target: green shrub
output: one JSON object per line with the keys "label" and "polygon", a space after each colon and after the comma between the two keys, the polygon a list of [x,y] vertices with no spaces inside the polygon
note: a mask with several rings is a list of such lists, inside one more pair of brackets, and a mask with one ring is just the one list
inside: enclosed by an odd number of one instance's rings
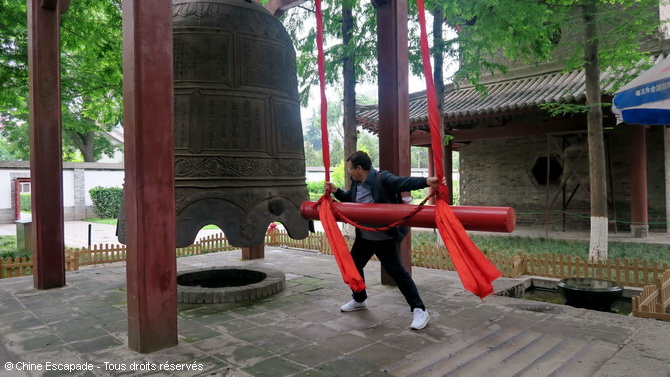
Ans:
{"label": "green shrub", "polygon": [[119,212],[122,199],[122,188],[118,187],[104,187],[98,186],[88,190],[94,207],[93,210],[100,218],[114,218],[118,217]]}
{"label": "green shrub", "polygon": [[31,257],[31,253],[24,250],[17,249],[17,241],[16,236],[0,236],[0,260],[9,257],[14,258]]}
{"label": "green shrub", "polygon": [[31,210],[31,193],[21,193],[20,196],[20,210],[26,212],[30,212]]}
{"label": "green shrub", "polygon": [[322,195],[324,192],[324,185],[325,181],[321,180],[323,181],[319,181],[307,182],[307,188],[309,193],[312,194],[317,194]]}

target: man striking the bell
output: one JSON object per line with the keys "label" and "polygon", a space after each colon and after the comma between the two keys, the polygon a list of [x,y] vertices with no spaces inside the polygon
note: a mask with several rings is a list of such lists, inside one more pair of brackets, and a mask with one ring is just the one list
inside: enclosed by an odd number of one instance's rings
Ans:
{"label": "man striking the bell", "polygon": [[[373,255],[377,256],[383,267],[395,282],[408,303],[413,314],[411,329],[417,330],[425,328],[429,320],[429,315],[412,278],[402,265],[399,254],[400,243],[409,230],[405,227],[399,227],[386,231],[371,231],[356,229],[356,237],[351,250],[351,256],[360,275],[364,280],[364,268]],[[351,188],[347,191],[338,188],[331,182],[324,183],[339,201],[346,202],[369,203],[402,203],[401,192],[416,190],[430,186],[437,187],[438,177],[398,177],[386,171],[378,171],[372,167],[371,160],[368,154],[362,151],[357,151],[346,158],[346,166],[352,180]],[[367,295],[365,290],[351,294],[353,299],[340,308],[342,312],[348,312],[367,309]]]}

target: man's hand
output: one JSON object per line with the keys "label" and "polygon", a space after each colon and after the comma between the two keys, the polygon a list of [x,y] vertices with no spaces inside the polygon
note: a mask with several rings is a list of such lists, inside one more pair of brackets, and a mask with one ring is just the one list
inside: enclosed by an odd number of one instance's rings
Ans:
{"label": "man's hand", "polygon": [[335,193],[336,192],[338,188],[337,187],[334,183],[330,182],[325,182],[324,187],[325,190],[329,190],[327,189],[330,188],[330,192],[333,193]]}
{"label": "man's hand", "polygon": [[427,185],[434,188],[437,187],[438,183],[438,178],[436,177],[429,177],[425,179],[427,180],[426,181]]}

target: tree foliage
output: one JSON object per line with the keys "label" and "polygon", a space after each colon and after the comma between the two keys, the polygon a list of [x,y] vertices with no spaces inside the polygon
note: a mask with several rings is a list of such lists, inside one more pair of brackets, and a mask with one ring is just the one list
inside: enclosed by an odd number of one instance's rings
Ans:
{"label": "tree foliage", "polygon": [[614,89],[628,81],[629,77],[620,73],[631,71],[648,52],[654,41],[653,34],[660,26],[658,15],[659,0],[642,0],[633,2],[621,0],[550,0],[542,2],[503,0],[499,1],[481,0],[477,1],[449,0],[443,3],[446,17],[460,28],[459,38],[451,43],[457,43],[458,48],[447,50],[457,53],[461,65],[456,77],[465,79],[482,89],[480,82],[484,74],[505,73],[509,67],[520,64],[533,64],[558,63],[566,72],[582,68],[585,72],[585,103],[581,106],[568,106],[564,103],[550,104],[549,108],[555,107],[559,113],[568,110],[587,112],[589,143],[589,159],[591,206],[591,244],[589,252],[590,258],[607,259],[607,196],[602,125],[602,112],[600,72],[606,69],[613,71]]}
{"label": "tree foliage", "polygon": [[[72,2],[68,11],[61,17],[61,67],[63,146],[64,160],[76,159],[79,152],[85,161],[95,161],[104,154],[112,156],[115,148],[104,133],[120,123],[122,118],[122,46],[121,0],[78,0]],[[0,0],[0,80],[4,83],[0,90],[0,115],[3,126],[2,132],[10,144],[10,150],[18,159],[29,159],[29,154],[27,36],[27,24],[26,1]]]}
{"label": "tree foliage", "polygon": [[[358,82],[372,82],[376,76],[376,11],[370,1],[342,0],[325,0],[322,5],[324,34],[325,71],[327,84],[340,87],[341,83],[342,71],[342,64],[345,54],[352,57]],[[293,41],[297,52],[297,63],[301,101],[304,106],[309,99],[310,90],[318,85],[316,30],[314,3],[307,2],[300,7],[293,8],[283,16],[282,21]],[[342,1],[347,1],[351,6],[354,19],[353,30],[349,44],[342,44],[342,20],[341,9]]]}
{"label": "tree foliage", "polygon": [[616,71],[612,77],[621,85],[631,79],[626,73],[648,53],[644,46],[659,28],[658,18],[654,19],[653,9],[659,5],[659,0],[641,0],[632,2],[623,0],[552,0],[543,2],[508,0],[431,0],[432,6],[441,7],[446,23],[459,31],[455,38],[445,40],[443,47],[444,54],[459,61],[459,69],[454,79],[456,85],[463,80],[484,89],[480,84],[484,75],[505,74],[512,67],[523,65],[537,65],[558,61],[566,71],[585,68],[583,35],[586,27],[581,12],[581,7],[589,1],[593,1],[597,8],[598,33],[595,37],[600,44],[599,55],[602,67]]}

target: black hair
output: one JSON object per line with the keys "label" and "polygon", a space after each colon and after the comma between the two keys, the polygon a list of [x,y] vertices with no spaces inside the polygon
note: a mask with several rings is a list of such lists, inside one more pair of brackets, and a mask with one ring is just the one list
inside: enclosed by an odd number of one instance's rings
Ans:
{"label": "black hair", "polygon": [[371,159],[367,153],[363,151],[356,151],[347,157],[346,161],[351,161],[352,167],[361,166],[363,170],[368,171],[371,169],[372,165]]}

